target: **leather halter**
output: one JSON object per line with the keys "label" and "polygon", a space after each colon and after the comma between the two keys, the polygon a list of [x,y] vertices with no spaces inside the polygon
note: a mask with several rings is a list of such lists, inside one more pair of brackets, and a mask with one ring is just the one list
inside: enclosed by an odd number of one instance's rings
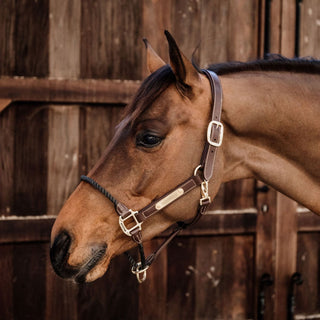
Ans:
{"label": "leather halter", "polygon": [[[147,269],[163,249],[181,230],[194,223],[205,213],[211,201],[208,191],[208,183],[212,176],[218,147],[221,146],[223,138],[223,125],[220,121],[222,108],[222,90],[219,78],[215,73],[209,70],[202,70],[209,80],[211,89],[212,99],[212,117],[207,129],[207,137],[199,166],[194,171],[192,176],[159,198],[153,201],[148,205],[138,211],[131,210],[127,206],[113,198],[109,192],[107,191],[91,178],[85,176],[81,176],[81,180],[88,183],[105,195],[108,199],[114,203],[116,212],[119,216],[119,224],[123,232],[139,245],[141,259],[141,263],[133,263],[132,272],[137,275],[138,282],[145,281]],[[142,225],[145,220],[157,213],[192,190],[200,186],[201,188],[201,198],[196,215],[190,223],[180,222],[177,223],[177,228],[158,249],[145,260],[142,244]]]}

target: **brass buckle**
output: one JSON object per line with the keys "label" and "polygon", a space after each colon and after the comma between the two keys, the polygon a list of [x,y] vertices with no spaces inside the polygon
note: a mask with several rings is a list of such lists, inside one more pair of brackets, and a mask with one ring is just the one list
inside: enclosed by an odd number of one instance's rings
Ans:
{"label": "brass buckle", "polygon": [[202,198],[200,200],[200,204],[201,206],[210,204],[211,203],[211,199],[209,195],[208,188],[208,182],[209,181],[205,180],[201,183],[201,194]]}
{"label": "brass buckle", "polygon": [[[138,229],[140,232],[142,228],[141,229],[142,222],[139,222],[136,217],[136,213],[137,215],[138,211],[133,211],[130,209],[128,210],[131,212],[128,216],[124,218],[120,216],[119,217],[119,224],[123,232],[128,236],[132,236],[131,232],[136,229]],[[131,218],[132,218],[135,225],[132,227],[128,229],[125,224],[125,220],[126,221]]]}
{"label": "brass buckle", "polygon": [[140,270],[141,264],[141,262],[138,262],[136,268],[132,267],[131,272],[136,275],[138,282],[141,283],[145,281],[146,279],[146,272],[149,267],[149,265],[146,265],[145,268]]}
{"label": "brass buckle", "polygon": [[[214,121],[214,120],[210,122],[207,129],[207,142],[211,145],[216,147],[220,147],[222,143],[223,140],[224,128],[223,124],[219,121]],[[211,140],[211,135],[213,127],[215,129],[216,129],[220,128],[219,141],[217,142],[215,142]]]}

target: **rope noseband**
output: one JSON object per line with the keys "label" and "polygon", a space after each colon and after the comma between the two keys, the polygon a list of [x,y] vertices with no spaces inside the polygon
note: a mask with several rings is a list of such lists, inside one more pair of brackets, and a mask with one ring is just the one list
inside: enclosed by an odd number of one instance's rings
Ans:
{"label": "rope noseband", "polygon": [[[216,154],[218,147],[221,146],[223,138],[223,125],[220,121],[222,108],[222,88],[218,77],[214,72],[207,70],[202,70],[209,80],[212,94],[212,118],[207,129],[207,138],[201,158],[200,164],[195,170],[192,176],[164,195],[138,211],[134,211],[128,208],[122,203],[118,201],[106,190],[92,178],[82,175],[81,180],[89,184],[96,189],[112,202],[119,217],[119,224],[122,230],[126,235],[131,237],[138,245],[140,257],[140,262],[136,262],[127,251],[126,254],[132,267],[131,268],[132,273],[136,274],[137,278],[140,283],[146,279],[146,271],[160,253],[181,230],[197,222],[206,211],[211,201],[208,190],[208,183],[212,176],[213,172]],[[143,222],[151,216],[160,211],[192,190],[200,186],[201,190],[201,197],[196,215],[191,222],[177,222],[176,227],[170,236],[162,243],[160,247],[147,258],[145,256],[142,241],[142,236],[141,232]]]}

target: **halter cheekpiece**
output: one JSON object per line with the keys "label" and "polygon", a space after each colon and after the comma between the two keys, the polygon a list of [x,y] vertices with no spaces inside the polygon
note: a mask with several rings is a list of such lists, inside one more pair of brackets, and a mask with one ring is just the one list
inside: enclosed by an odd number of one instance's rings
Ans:
{"label": "halter cheekpiece", "polygon": [[[181,230],[198,221],[202,215],[206,212],[211,201],[208,189],[208,183],[212,177],[217,149],[221,146],[223,139],[223,125],[220,121],[222,108],[222,90],[219,78],[215,73],[209,70],[202,70],[209,80],[211,89],[212,99],[212,117],[207,129],[207,134],[206,141],[199,166],[196,167],[192,176],[161,197],[155,200],[145,207],[138,211],[130,209],[122,203],[115,199],[111,194],[95,181],[92,178],[82,175],[81,180],[88,183],[100,192],[114,204],[115,210],[119,217],[119,224],[123,232],[138,244],[140,256],[140,262],[136,262],[126,251],[126,254],[132,266],[131,271],[136,275],[139,282],[143,282],[146,278],[146,271],[159,254],[168,244]],[[145,257],[142,241],[142,225],[145,220],[156,213],[160,211],[192,190],[200,186],[201,196],[197,212],[194,218],[189,222],[177,222],[177,226],[170,236],[165,240],[159,248],[148,257]]]}

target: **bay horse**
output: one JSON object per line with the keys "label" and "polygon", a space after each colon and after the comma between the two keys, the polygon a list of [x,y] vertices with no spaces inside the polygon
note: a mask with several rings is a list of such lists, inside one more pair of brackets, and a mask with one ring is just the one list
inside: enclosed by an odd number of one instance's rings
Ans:
{"label": "bay horse", "polygon": [[166,64],[155,52],[146,40],[148,70],[152,73],[145,79],[132,102],[126,107],[123,118],[118,126],[114,137],[101,158],[87,176],[82,176],[82,181],[64,205],[57,218],[52,230],[50,255],[53,267],[59,276],[79,282],[96,280],[105,273],[112,258],[132,248],[138,243],[141,259],[140,263],[136,263],[129,257],[140,281],[144,280],[146,270],[160,251],[145,259],[142,242],[153,238],[177,222],[177,229],[164,245],[168,243],[176,233],[187,225],[186,221],[198,220],[217,193],[221,183],[243,178],[254,178],[262,181],[320,215],[320,61],[308,59],[287,59],[280,57],[246,63],[230,63],[210,66],[208,70],[200,70],[182,53],[172,36],[165,31],[169,47],[170,65]]}

